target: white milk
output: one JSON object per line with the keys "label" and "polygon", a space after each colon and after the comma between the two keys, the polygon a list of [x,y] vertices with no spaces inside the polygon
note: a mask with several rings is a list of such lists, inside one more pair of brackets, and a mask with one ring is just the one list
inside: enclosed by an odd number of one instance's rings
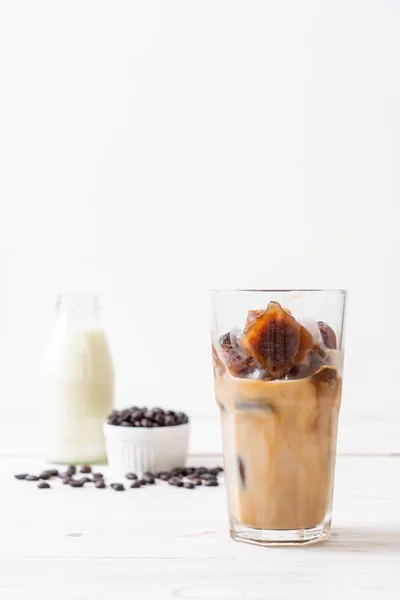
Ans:
{"label": "white milk", "polygon": [[94,302],[93,297],[74,298],[69,297],[65,307],[62,300],[60,307],[60,316],[48,340],[41,368],[40,379],[41,399],[40,440],[44,457],[47,461],[59,463],[93,463],[106,461],[105,445],[103,434],[103,424],[113,405],[114,375],[111,357],[104,332],[99,325],[96,302],[90,309],[90,302]]}

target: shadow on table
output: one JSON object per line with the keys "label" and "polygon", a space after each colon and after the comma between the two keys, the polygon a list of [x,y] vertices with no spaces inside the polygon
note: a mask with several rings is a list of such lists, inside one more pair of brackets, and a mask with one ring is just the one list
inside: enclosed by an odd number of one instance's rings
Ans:
{"label": "shadow on table", "polygon": [[339,551],[364,552],[382,550],[388,552],[400,553],[400,525],[394,525],[391,527],[381,527],[367,526],[341,527],[333,528],[332,537],[330,541],[325,545],[326,549],[332,552]]}

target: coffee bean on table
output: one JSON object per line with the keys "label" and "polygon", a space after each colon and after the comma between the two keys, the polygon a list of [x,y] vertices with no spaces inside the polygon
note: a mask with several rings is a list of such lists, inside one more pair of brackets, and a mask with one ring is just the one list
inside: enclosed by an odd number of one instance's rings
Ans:
{"label": "coffee bean on table", "polygon": [[182,487],[183,485],[183,483],[181,479],[177,477],[171,477],[168,482],[169,484],[170,485],[178,487]]}
{"label": "coffee bean on table", "polygon": [[143,475],[143,479],[147,482],[145,483],[151,484],[155,484],[155,480],[154,476],[150,473],[146,473]]}
{"label": "coffee bean on table", "polygon": [[201,475],[207,473],[207,469],[204,467],[199,467],[195,469],[196,474]]}
{"label": "coffee bean on table", "polygon": [[63,485],[69,485],[71,483],[72,479],[73,478],[68,477],[64,477],[63,480]]}
{"label": "coffee bean on table", "polygon": [[183,485],[184,488],[189,489],[193,489],[195,488],[195,484],[192,482],[185,482]]}
{"label": "coffee bean on table", "polygon": [[136,480],[132,482],[130,486],[132,488],[140,488],[141,486],[141,485],[140,481]]}
{"label": "coffee bean on table", "polygon": [[219,485],[217,479],[210,479],[205,481],[205,486],[211,487],[215,487]]}
{"label": "coffee bean on table", "polygon": [[96,488],[101,489],[106,487],[106,485],[103,479],[102,478],[98,478],[95,482],[95,486]]}
{"label": "coffee bean on table", "polygon": [[119,483],[113,483],[115,484],[111,484],[111,488],[115,490],[116,491],[124,491],[125,489],[124,485]]}
{"label": "coffee bean on table", "polygon": [[52,476],[56,477],[59,476],[59,472],[58,469],[53,469],[51,470]]}
{"label": "coffee bean on table", "polygon": [[53,475],[52,471],[50,470],[46,470],[48,471],[43,471],[39,476],[39,478],[43,480],[46,480],[50,479]]}
{"label": "coffee bean on table", "polygon": [[102,473],[98,472],[96,472],[92,474],[93,478],[96,479],[102,479],[104,477]]}
{"label": "coffee bean on table", "polygon": [[201,474],[201,478],[205,481],[213,479],[215,479],[215,476],[209,473],[203,473],[205,474]]}
{"label": "coffee bean on table", "polygon": [[15,474],[14,477],[18,480],[25,480],[28,475],[29,474]]}
{"label": "coffee bean on table", "polygon": [[67,469],[65,473],[69,476],[71,477],[71,476],[75,475],[76,471],[76,467],[74,465],[70,465]]}
{"label": "coffee bean on table", "polygon": [[35,475],[27,475],[25,478],[26,481],[38,481],[39,479],[39,477]]}
{"label": "coffee bean on table", "polygon": [[202,480],[199,478],[195,478],[191,479],[191,482],[196,486],[201,486],[202,484]]}
{"label": "coffee bean on table", "polygon": [[134,473],[130,472],[125,475],[125,477],[129,480],[137,480],[138,478],[138,476]]}
{"label": "coffee bean on table", "polygon": [[71,479],[69,483],[70,486],[75,488],[82,487],[83,487],[85,482],[81,479]]}
{"label": "coffee bean on table", "polygon": [[157,475],[158,479],[165,481],[168,481],[170,479],[171,475],[169,473],[165,472],[162,472]]}
{"label": "coffee bean on table", "polygon": [[94,480],[90,478],[85,476],[86,477],[82,477],[80,480],[84,482],[84,484],[87,483],[92,483]]}
{"label": "coffee bean on table", "polygon": [[220,467],[217,467],[210,469],[209,472],[211,475],[217,475],[223,471],[224,470]]}
{"label": "coffee bean on table", "polygon": [[80,469],[80,472],[86,474],[93,472],[91,466],[87,465],[83,465]]}
{"label": "coffee bean on table", "polygon": [[148,481],[144,478],[141,479],[137,481],[139,481],[141,485],[147,485],[148,483]]}
{"label": "coffee bean on table", "polygon": [[42,481],[38,483],[37,487],[40,489],[49,489],[51,487],[50,484],[45,481]]}

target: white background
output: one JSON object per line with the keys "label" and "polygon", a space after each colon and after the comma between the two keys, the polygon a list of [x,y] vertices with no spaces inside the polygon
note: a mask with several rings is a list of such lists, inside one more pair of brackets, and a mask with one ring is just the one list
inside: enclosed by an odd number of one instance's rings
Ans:
{"label": "white background", "polygon": [[207,288],[214,287],[348,287],[350,292],[343,418],[400,416],[400,396],[394,384],[399,367],[398,296],[400,116],[400,2],[395,0],[260,1],[250,0],[68,0],[3,0],[0,4],[0,358],[1,362],[0,417],[32,419],[37,413],[37,370],[45,338],[53,320],[53,301],[58,291],[99,291],[118,376],[118,404],[153,403],[180,406],[192,414],[216,416],[212,389]]}

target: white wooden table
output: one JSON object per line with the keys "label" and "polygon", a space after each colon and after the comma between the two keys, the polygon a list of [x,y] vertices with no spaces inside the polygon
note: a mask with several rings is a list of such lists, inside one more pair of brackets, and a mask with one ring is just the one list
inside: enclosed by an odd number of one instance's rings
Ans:
{"label": "white wooden table", "polygon": [[[26,450],[32,447],[28,433],[16,444],[16,430],[11,426],[0,426],[0,600],[111,600],[130,600],[178,598],[263,598],[277,600],[400,599],[400,454],[393,445],[398,424],[379,425],[387,434],[372,451],[340,454],[338,458],[332,540],[324,545],[301,548],[264,548],[232,542],[228,535],[224,487],[184,490],[161,484],[121,493],[109,489],[99,490],[89,487],[74,489],[60,484],[49,490],[38,490],[35,483],[14,480],[13,473],[36,472],[44,467],[40,457]],[[192,464],[219,465],[220,455],[192,456]]]}

